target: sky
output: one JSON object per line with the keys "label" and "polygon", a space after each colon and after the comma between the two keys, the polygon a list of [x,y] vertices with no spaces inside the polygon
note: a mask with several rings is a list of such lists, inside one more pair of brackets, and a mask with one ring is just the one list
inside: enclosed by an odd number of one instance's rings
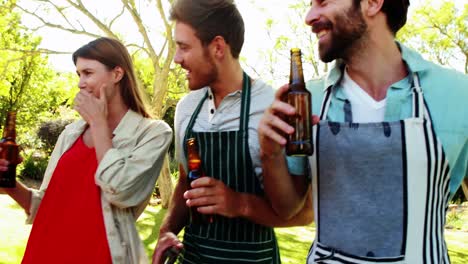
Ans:
{"label": "sky", "polygon": [[[274,34],[286,34],[289,30],[287,19],[295,19],[300,26],[309,27],[303,22],[305,13],[300,17],[291,17],[299,15],[293,14],[289,6],[300,1],[309,2],[307,0],[235,0],[246,26],[245,41],[241,56],[246,59],[251,69],[259,69],[260,73],[265,64],[261,54],[267,48],[271,48],[273,44],[265,29],[266,21],[269,18],[273,18],[276,22],[275,31],[269,33]],[[43,37],[41,47],[52,50],[72,52],[83,45],[92,40],[92,38],[73,35],[69,33],[64,33],[59,30],[42,28],[36,32]],[[150,36],[158,36],[161,29],[159,22],[154,19],[155,15],[155,8],[147,5],[149,1],[141,0],[136,0],[136,2],[142,12],[143,19],[147,21],[151,21]],[[82,0],[85,5],[89,4],[93,7],[93,11],[100,17],[109,17],[109,14],[116,14],[120,11],[116,5],[112,5],[110,0],[101,1],[87,0]],[[63,72],[74,72],[75,68],[72,62],[70,53],[65,55],[49,55],[49,60],[52,66],[56,69]],[[129,39],[133,39],[139,36],[136,28],[130,26],[130,24],[116,24],[116,27]],[[411,0],[410,11],[420,4],[422,0]],[[23,17],[25,23],[31,25],[35,25],[36,20],[31,18]],[[30,7],[33,5],[31,0],[19,0],[26,6]],[[277,84],[286,83],[286,79],[276,80]],[[292,39],[289,49],[296,46]],[[312,34],[307,28],[306,32]],[[283,68],[283,72],[289,71]],[[286,78],[285,73],[282,77]],[[306,75],[307,69],[304,70]],[[286,64],[286,68],[290,66]]]}

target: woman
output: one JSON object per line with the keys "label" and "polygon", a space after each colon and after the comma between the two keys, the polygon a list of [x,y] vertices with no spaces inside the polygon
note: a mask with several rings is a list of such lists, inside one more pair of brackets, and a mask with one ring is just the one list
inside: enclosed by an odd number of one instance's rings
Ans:
{"label": "woman", "polygon": [[[80,90],[75,99],[75,109],[82,118],[66,127],[60,136],[51,157],[41,186],[38,191],[29,189],[19,182],[16,188],[4,190],[24,208],[28,215],[28,223],[34,222],[22,263],[147,263],[148,259],[135,227],[135,221],[148,202],[163,163],[164,156],[171,142],[172,132],[169,126],[161,120],[152,120],[143,102],[143,95],[137,86],[131,59],[125,47],[117,40],[106,38],[99,38],[78,49],[73,55],[73,59],[79,79]],[[8,163],[4,160],[0,160],[0,170],[5,170]]]}

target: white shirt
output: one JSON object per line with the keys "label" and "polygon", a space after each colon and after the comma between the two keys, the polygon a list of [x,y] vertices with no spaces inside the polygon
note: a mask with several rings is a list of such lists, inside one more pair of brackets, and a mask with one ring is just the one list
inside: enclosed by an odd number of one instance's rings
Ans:
{"label": "white shirt", "polygon": [[384,121],[385,109],[386,103],[386,99],[379,101],[374,100],[372,97],[355,82],[351,78],[345,70],[341,83],[343,90],[351,104],[352,118],[353,118],[352,123],[361,123],[380,122]]}
{"label": "white shirt", "polygon": [[[114,136],[112,140],[113,147],[106,152],[98,165],[95,175],[95,184],[101,188],[101,203],[105,227],[113,264],[137,264],[148,263],[148,258],[135,226],[136,220],[146,206],[152,193],[166,154],[172,139],[172,129],[163,121],[146,118],[129,109],[113,132]],[[40,190],[32,190],[30,213],[26,222],[32,224],[60,158],[74,143],[86,128],[86,122],[81,119],[66,127],[59,137],[50,158]]]}
{"label": "white shirt", "polygon": [[[239,90],[229,94],[224,98],[216,109],[214,103],[214,97],[208,97],[204,102],[193,128],[194,132],[209,132],[234,131],[239,129],[241,105],[241,91]],[[259,155],[260,149],[257,130],[259,122],[266,108],[270,106],[274,98],[274,92],[273,88],[260,80],[254,80],[251,89],[251,99],[248,128],[248,135],[249,149],[254,169],[257,175],[261,175],[261,163]],[[183,146],[185,132],[191,117],[199,103],[207,91],[212,95],[210,87],[206,87],[195,91],[191,91],[178,102],[175,114],[175,142],[176,156],[179,161],[187,171],[186,159],[184,155]]]}

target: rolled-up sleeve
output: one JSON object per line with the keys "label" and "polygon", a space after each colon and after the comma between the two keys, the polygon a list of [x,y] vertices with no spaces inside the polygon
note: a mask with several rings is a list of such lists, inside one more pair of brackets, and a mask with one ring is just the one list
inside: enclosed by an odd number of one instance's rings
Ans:
{"label": "rolled-up sleeve", "polygon": [[99,164],[95,176],[96,184],[100,186],[103,196],[112,204],[117,207],[126,208],[136,206],[146,200],[153,190],[163,164],[164,159],[172,139],[172,129],[164,122],[159,120],[148,122],[148,120],[143,120],[133,135],[128,138],[120,140],[114,147],[108,150]]}

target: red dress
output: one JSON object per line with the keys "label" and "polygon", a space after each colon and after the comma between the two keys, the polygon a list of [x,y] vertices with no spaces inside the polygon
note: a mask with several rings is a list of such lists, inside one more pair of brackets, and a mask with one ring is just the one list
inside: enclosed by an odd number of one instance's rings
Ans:
{"label": "red dress", "polygon": [[97,167],[97,162],[94,148],[87,147],[84,143],[82,137],[79,137],[72,147],[62,155],[52,176],[51,181],[41,203],[34,221],[22,263],[46,264],[63,263],[71,264],[75,263],[98,264],[112,263],[106,234],[101,206],[100,188],[95,183],[94,177]]}

